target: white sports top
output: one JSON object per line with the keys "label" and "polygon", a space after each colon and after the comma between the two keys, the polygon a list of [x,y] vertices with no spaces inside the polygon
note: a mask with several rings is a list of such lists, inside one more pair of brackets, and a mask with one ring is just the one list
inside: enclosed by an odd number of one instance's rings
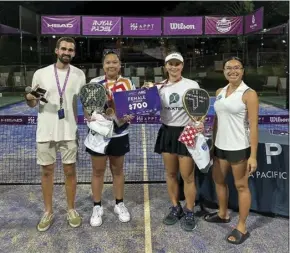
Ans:
{"label": "white sports top", "polygon": [[[102,83],[105,87],[105,88],[110,90],[111,91],[117,91],[115,92],[130,90],[135,90],[136,88],[134,84],[132,83],[130,79],[120,76],[119,76],[117,80],[106,80],[106,76],[104,75],[92,79],[90,82],[95,82]],[[122,133],[118,134],[117,134],[113,132],[113,134],[112,138],[119,137],[123,136],[129,133],[129,129],[127,127]]]}
{"label": "white sports top", "polygon": [[182,76],[181,80],[173,84],[169,83],[165,83],[166,80],[163,81],[164,85],[157,85],[161,101],[162,107],[160,114],[161,120],[163,124],[170,126],[176,126],[180,127],[182,126],[186,126],[191,120],[187,114],[183,107],[182,97],[187,90],[191,88],[200,88],[197,82],[183,77]]}
{"label": "white sports top", "polygon": [[224,87],[218,95],[214,104],[214,108],[217,116],[218,121],[216,137],[215,142],[215,146],[220,149],[224,150],[233,151],[245,149],[250,146],[249,134],[248,119],[247,109],[245,104],[242,99],[243,94],[250,88],[242,81],[238,88],[230,95],[226,98],[226,93],[228,85]]}

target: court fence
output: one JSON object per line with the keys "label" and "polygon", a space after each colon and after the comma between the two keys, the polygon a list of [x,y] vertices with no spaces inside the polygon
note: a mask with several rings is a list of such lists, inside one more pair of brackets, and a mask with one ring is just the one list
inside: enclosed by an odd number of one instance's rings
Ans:
{"label": "court fence", "polygon": [[[0,116],[1,133],[0,142],[2,150],[0,158],[0,184],[41,184],[41,171],[36,162],[36,141],[35,136],[36,132],[37,116],[3,116]],[[130,152],[126,154],[124,170],[126,183],[150,183],[165,182],[165,171],[161,155],[154,153],[154,147],[160,125],[160,120],[159,116],[137,116],[132,123],[129,134],[130,142]],[[85,152],[84,140],[87,134],[88,129],[83,116],[79,116],[78,121],[79,149],[77,164],[77,176],[79,184],[89,184],[91,181],[92,168],[90,155]],[[288,137],[289,115],[260,115],[259,120],[259,128],[266,129],[276,134],[283,134]],[[56,166],[54,182],[61,185],[64,181],[64,176],[61,164],[60,156],[58,154]],[[205,123],[205,133],[210,138],[212,130],[213,116],[207,116]],[[112,183],[112,177],[108,166],[104,179],[106,183]]]}

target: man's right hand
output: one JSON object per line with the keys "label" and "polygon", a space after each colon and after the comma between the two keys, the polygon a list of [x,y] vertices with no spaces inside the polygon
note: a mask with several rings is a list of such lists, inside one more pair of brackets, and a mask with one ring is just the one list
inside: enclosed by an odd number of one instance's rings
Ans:
{"label": "man's right hand", "polygon": [[33,95],[30,93],[29,93],[24,96],[26,96],[26,100],[29,101],[36,100],[36,101],[40,100],[40,97],[38,98]]}

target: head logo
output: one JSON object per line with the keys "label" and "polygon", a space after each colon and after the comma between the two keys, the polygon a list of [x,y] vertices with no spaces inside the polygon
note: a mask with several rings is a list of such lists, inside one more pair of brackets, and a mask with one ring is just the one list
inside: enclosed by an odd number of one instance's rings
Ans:
{"label": "head logo", "polygon": [[[265,143],[266,158],[267,164],[272,164],[272,156],[277,156],[281,154],[282,152],[282,148],[280,144],[276,143]],[[270,149],[273,148],[272,150]],[[274,149],[276,150],[273,150]]]}
{"label": "head logo", "polygon": [[58,28],[73,28],[73,24],[47,24],[47,27]]}

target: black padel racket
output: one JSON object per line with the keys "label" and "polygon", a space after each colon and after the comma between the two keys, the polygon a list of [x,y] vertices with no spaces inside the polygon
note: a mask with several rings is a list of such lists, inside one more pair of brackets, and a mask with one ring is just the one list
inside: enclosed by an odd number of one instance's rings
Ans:
{"label": "black padel racket", "polygon": [[81,88],[80,93],[80,100],[84,108],[88,113],[91,116],[93,112],[100,113],[104,112],[104,107],[106,103],[107,99],[107,93],[105,88],[102,84],[98,83],[88,83]]}
{"label": "black padel racket", "polygon": [[208,92],[203,89],[199,89],[193,88],[192,89],[188,89],[183,96],[183,106],[185,110],[188,115],[194,122],[199,121],[204,121],[205,117],[206,117],[210,107],[210,97],[208,93]]}
{"label": "black padel racket", "polygon": [[[204,122],[205,119],[208,113],[210,106],[210,97],[207,91],[203,89],[197,88],[192,88],[187,90],[183,96],[183,106],[186,112],[191,119],[195,122]],[[208,143],[208,145],[211,150],[212,146],[212,142],[209,138]]]}

